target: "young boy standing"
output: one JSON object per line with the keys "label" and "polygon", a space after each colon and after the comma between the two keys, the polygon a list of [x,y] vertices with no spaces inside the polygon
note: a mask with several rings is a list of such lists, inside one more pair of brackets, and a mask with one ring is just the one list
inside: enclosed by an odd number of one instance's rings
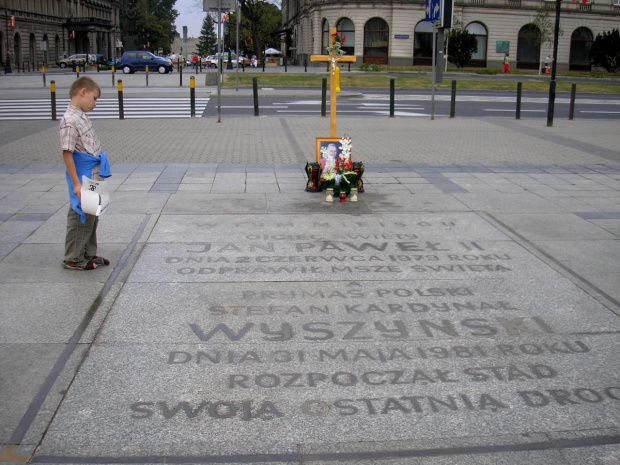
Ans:
{"label": "young boy standing", "polygon": [[67,217],[67,222],[63,268],[71,270],[91,270],[103,265],[110,265],[110,260],[97,256],[97,240],[96,233],[98,222],[97,216],[84,213],[80,207],[82,180],[83,175],[95,180],[111,176],[106,155],[101,149],[101,144],[86,113],[94,109],[101,92],[97,83],[89,77],[81,77],[74,82],[70,89],[71,101],[60,123],[60,134],[61,148],[66,169],[66,177],[71,205]]}

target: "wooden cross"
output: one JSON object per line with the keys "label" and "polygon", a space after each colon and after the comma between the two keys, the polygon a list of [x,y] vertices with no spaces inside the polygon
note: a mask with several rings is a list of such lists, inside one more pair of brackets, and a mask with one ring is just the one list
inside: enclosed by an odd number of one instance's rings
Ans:
{"label": "wooden cross", "polygon": [[[356,56],[345,56],[339,55],[334,49],[327,55],[311,55],[310,60],[317,62],[327,62],[331,63],[330,70],[330,137],[337,137],[336,132],[336,68],[338,62],[356,62]],[[336,28],[332,27],[329,31],[330,37],[330,47],[333,47],[335,40],[336,32]]]}

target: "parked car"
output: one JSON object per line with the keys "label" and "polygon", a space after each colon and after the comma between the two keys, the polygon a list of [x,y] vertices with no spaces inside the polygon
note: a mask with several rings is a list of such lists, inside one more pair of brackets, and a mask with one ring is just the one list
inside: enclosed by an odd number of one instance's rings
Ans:
{"label": "parked car", "polygon": [[120,66],[124,74],[134,73],[136,71],[145,71],[147,65],[149,67],[149,71],[156,71],[161,74],[170,73],[173,69],[172,62],[168,59],[154,55],[153,53],[145,51],[127,51],[122,54]]}
{"label": "parked car", "polygon": [[113,66],[118,69],[119,67],[120,69],[121,61],[119,58],[113,58],[115,59],[111,59],[106,62],[107,66],[111,67]]}
{"label": "parked car", "polygon": [[73,64],[80,66],[84,66],[87,62],[88,58],[88,54],[75,54],[66,58],[57,60],[56,62],[59,67],[64,68],[68,66],[73,66]]}
{"label": "parked car", "polygon": [[[218,55],[211,55],[207,57],[205,66],[208,66],[210,68],[218,68]],[[228,62],[228,53],[224,53],[221,57],[223,63],[223,67],[226,67]],[[237,67],[237,57],[234,53],[231,57],[231,63],[233,67]]]}

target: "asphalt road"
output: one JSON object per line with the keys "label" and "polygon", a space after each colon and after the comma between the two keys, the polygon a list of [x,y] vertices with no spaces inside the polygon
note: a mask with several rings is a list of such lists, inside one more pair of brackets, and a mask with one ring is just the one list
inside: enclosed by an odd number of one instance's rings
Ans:
{"label": "asphalt road", "polygon": [[[482,92],[472,93],[458,93],[455,103],[455,116],[464,117],[486,117],[493,116],[514,118],[516,114],[516,93]],[[389,92],[377,90],[365,90],[358,96],[338,99],[338,114],[361,116],[390,116],[390,103]],[[259,116],[321,114],[321,98],[303,98],[261,97],[259,101]],[[601,95],[583,95],[575,98],[574,118],[591,119],[620,119],[620,97]],[[402,91],[395,94],[394,115],[401,117],[429,117],[432,111],[432,97],[430,91]],[[524,93],[521,100],[521,117],[547,117],[548,95],[541,93]],[[253,99],[241,97],[221,97],[221,113],[232,115],[252,115],[254,111]],[[434,115],[438,117],[450,116],[451,96],[449,92],[436,92]],[[555,102],[554,116],[560,118],[569,118],[570,94],[557,94]],[[217,114],[217,106],[213,98],[207,106],[202,116],[213,116]]]}

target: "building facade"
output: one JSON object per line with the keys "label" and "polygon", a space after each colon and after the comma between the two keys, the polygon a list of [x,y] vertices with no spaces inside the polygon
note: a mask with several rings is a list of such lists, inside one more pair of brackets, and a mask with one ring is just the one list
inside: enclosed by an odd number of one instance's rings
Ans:
{"label": "building facade", "polygon": [[114,57],[121,44],[119,21],[119,12],[120,0],[0,0],[0,16],[3,24],[0,24],[0,56],[5,66],[7,57],[12,66],[21,66],[25,63],[46,63],[52,65],[58,58],[78,53],[100,54],[107,58]]}
{"label": "building facade", "polygon": [[[432,58],[432,24],[425,22],[425,0],[282,0],[283,26],[289,31],[290,45],[286,48],[288,56],[301,63],[313,54],[325,54],[329,41],[329,27],[336,27],[341,36],[347,37],[343,47],[347,54],[355,55],[358,63],[375,63],[401,66],[430,65]],[[535,43],[530,32],[538,12],[542,7],[549,10],[552,27],[555,19],[556,0],[455,0],[454,17],[476,36],[479,50],[474,54],[471,66],[500,67],[506,50],[510,53],[512,67],[536,69],[552,51],[547,45]],[[596,35],[620,27],[620,0],[589,0],[585,2],[564,0],[561,4],[560,22],[562,34],[558,42],[557,66],[561,69],[590,69],[590,48]]]}

